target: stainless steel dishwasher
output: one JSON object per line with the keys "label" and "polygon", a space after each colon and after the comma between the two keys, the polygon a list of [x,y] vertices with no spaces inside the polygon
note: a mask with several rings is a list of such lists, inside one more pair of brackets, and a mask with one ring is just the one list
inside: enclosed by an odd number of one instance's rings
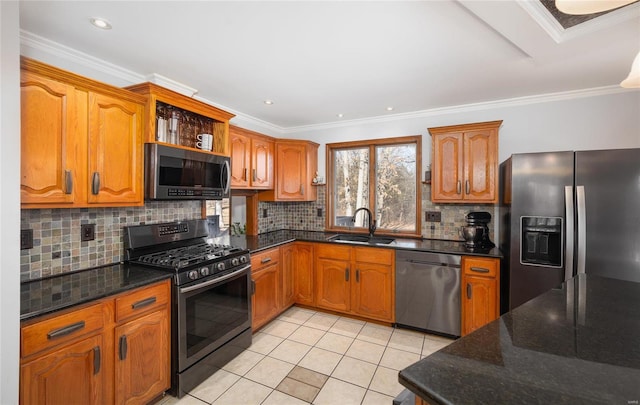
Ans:
{"label": "stainless steel dishwasher", "polygon": [[396,323],[400,326],[405,326],[452,336],[460,336],[461,325],[460,316],[460,280],[461,276],[460,269],[461,257],[454,255],[424,252],[397,250],[396,255]]}

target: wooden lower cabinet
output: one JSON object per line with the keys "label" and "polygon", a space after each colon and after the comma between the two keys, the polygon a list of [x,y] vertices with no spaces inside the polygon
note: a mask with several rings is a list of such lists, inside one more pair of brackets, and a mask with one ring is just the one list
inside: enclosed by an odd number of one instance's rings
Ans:
{"label": "wooden lower cabinet", "polygon": [[253,290],[252,303],[252,329],[255,331],[267,323],[278,315],[282,307],[281,296],[281,288],[282,278],[280,262],[280,248],[274,248],[255,254],[251,257]]}
{"label": "wooden lower cabinet", "polygon": [[317,244],[315,258],[316,272],[316,307],[360,316],[387,322],[394,322],[395,318],[394,302],[395,282],[394,276],[395,272],[395,252],[390,249],[338,246],[327,244]]}
{"label": "wooden lower cabinet", "polygon": [[157,311],[117,327],[115,331],[116,346],[115,373],[115,404],[130,404],[147,403],[156,397],[159,393],[164,391],[169,383],[169,369],[166,356],[169,351],[169,317],[167,311]]}
{"label": "wooden lower cabinet", "polygon": [[313,257],[314,249],[312,243],[296,242],[294,251],[293,266],[294,302],[303,305],[314,305],[314,275],[313,268],[314,262]]}
{"label": "wooden lower cabinet", "polygon": [[281,262],[281,279],[282,293],[281,308],[283,309],[293,305],[295,298],[294,273],[296,265],[295,261],[296,255],[296,247],[295,243],[290,243],[280,248]]}
{"label": "wooden lower cabinet", "polygon": [[499,317],[499,259],[491,258],[484,258],[463,256],[462,263],[462,283],[461,287],[462,305],[462,329],[461,333],[463,336],[483,326]]}
{"label": "wooden lower cabinet", "polygon": [[21,366],[20,375],[20,403],[25,405],[34,404],[96,404],[103,403],[103,390],[105,386],[105,371],[103,365],[104,355],[103,335],[96,335],[64,347],[50,354],[44,355]]}
{"label": "wooden lower cabinet", "polygon": [[[149,286],[102,299],[78,309],[72,309],[25,322],[21,328],[20,403],[25,405],[36,404],[142,404],[150,402],[170,387],[170,279]],[[149,305],[138,305],[124,313],[118,310],[119,302],[138,303],[154,302]],[[118,322],[119,311],[125,317],[124,321]]]}

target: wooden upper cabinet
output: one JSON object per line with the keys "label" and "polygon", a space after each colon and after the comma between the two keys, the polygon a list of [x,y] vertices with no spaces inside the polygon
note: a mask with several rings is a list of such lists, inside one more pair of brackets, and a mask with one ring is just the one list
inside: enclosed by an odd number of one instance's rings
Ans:
{"label": "wooden upper cabinet", "polygon": [[267,201],[315,201],[317,197],[316,189],[313,185],[312,180],[315,176],[317,169],[317,156],[318,144],[308,141],[286,140],[277,140],[275,145],[276,155],[276,167],[274,191],[269,191],[262,194],[260,199]]}
{"label": "wooden upper cabinet", "polygon": [[[90,184],[88,198],[89,203],[100,203],[127,202],[136,203],[143,200],[143,169],[142,124],[143,106],[138,104],[117,99],[117,98],[91,92],[89,96],[89,154],[88,171]],[[118,159],[122,155],[126,159]]]}
{"label": "wooden upper cabinet", "polygon": [[143,162],[142,139],[145,97],[82,77],[66,71],[22,57],[21,64],[21,196],[22,208],[59,208],[109,206],[143,206]]}
{"label": "wooden upper cabinet", "polygon": [[[213,134],[213,147],[211,152],[219,155],[230,156],[229,127],[229,120],[235,115],[195,99],[152,83],[147,82],[126,87],[129,91],[147,96],[145,116],[146,117],[144,142],[151,143],[162,143],[173,147],[194,150],[209,153],[196,148],[196,136],[200,133]],[[157,123],[162,111],[174,110],[180,113],[180,119],[179,123],[181,134],[176,144],[170,144],[168,139],[159,139],[158,127]]]}
{"label": "wooden upper cabinet", "polygon": [[432,139],[432,175],[431,196],[432,202],[469,202],[496,203],[498,198],[498,129],[503,121],[494,121],[481,123],[433,128],[429,129]]}
{"label": "wooden upper cabinet", "polygon": [[230,126],[231,160],[231,187],[234,189],[273,189],[274,181],[274,139],[261,134],[234,126]]}

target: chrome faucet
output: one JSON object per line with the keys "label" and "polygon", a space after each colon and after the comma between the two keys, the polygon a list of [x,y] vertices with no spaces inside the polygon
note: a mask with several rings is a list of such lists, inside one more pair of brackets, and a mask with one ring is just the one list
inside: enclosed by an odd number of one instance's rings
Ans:
{"label": "chrome faucet", "polygon": [[356,214],[360,211],[365,210],[368,214],[368,223],[369,237],[373,237],[376,229],[377,228],[375,219],[373,219],[373,215],[369,209],[365,207],[361,207],[361,208],[356,209],[351,220],[351,221],[355,223],[356,218]]}

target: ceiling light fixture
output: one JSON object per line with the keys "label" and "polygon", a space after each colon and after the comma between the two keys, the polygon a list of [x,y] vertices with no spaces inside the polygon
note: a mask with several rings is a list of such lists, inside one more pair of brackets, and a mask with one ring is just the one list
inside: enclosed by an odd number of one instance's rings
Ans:
{"label": "ceiling light fixture", "polygon": [[636,56],[634,60],[629,74],[627,78],[620,83],[620,86],[626,88],[640,88],[640,51]]}
{"label": "ceiling light fixture", "polygon": [[273,101],[268,99],[266,100],[264,100],[264,104],[269,105],[273,105]]}
{"label": "ceiling light fixture", "polygon": [[555,3],[557,9],[565,14],[576,15],[587,15],[612,10],[632,3],[637,0],[556,0]]}
{"label": "ceiling light fixture", "polygon": [[339,113],[335,115],[339,118],[343,118],[344,114],[340,113]]}
{"label": "ceiling light fixture", "polygon": [[98,28],[106,30],[110,30],[112,27],[111,23],[107,20],[102,18],[91,18],[90,20],[91,24]]}
{"label": "ceiling light fixture", "polygon": [[385,108],[387,109],[385,110],[389,111],[393,111],[394,109],[394,107],[390,106]]}

